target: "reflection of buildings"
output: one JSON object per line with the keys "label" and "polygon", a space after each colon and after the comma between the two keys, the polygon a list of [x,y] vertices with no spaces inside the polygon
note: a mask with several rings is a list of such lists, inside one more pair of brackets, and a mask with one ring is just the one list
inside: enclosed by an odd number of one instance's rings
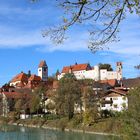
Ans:
{"label": "reflection of buildings", "polygon": [[118,81],[122,79],[122,64],[121,62],[117,62],[116,69],[116,71],[107,71],[107,69],[99,69],[99,66],[90,67],[92,66],[89,64],[78,64],[76,63],[75,65],[63,67],[63,69],[61,73],[57,75],[58,80],[59,80],[67,73],[73,73],[76,77],[78,79],[91,79],[96,81],[103,80],[117,79]]}

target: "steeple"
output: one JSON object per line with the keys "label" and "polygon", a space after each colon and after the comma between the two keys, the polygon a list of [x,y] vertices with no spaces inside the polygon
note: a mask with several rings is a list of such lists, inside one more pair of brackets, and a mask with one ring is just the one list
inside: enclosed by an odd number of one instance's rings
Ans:
{"label": "steeple", "polygon": [[43,81],[47,81],[48,77],[48,67],[45,60],[44,60],[42,61],[41,61],[38,67],[38,76],[40,76],[42,80]]}
{"label": "steeple", "polygon": [[118,81],[122,80],[123,77],[122,72],[122,62],[117,62],[116,66],[117,64],[116,68],[117,74],[117,80],[120,80]]}
{"label": "steeple", "polygon": [[46,61],[44,60],[42,61],[41,61],[38,67],[39,68],[43,67],[47,67]]}

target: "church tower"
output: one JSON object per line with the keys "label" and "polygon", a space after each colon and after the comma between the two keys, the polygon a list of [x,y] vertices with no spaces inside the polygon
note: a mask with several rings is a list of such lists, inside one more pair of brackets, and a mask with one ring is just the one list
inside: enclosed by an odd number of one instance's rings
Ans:
{"label": "church tower", "polygon": [[117,62],[117,68],[116,66],[117,76],[117,80],[120,80],[118,81],[122,80],[123,76],[122,75],[122,62]]}
{"label": "church tower", "polygon": [[48,67],[45,60],[43,61],[41,61],[38,67],[38,76],[40,76],[42,80],[43,81],[47,81],[48,77]]}

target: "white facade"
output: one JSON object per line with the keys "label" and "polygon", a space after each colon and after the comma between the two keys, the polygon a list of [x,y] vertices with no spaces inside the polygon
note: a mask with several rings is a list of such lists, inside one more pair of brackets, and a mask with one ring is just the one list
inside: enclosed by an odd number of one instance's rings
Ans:
{"label": "white facade", "polygon": [[115,94],[117,95],[112,97],[108,96],[104,97],[104,102],[106,102],[106,103],[101,105],[101,110],[115,111],[120,112],[127,109],[128,107],[128,98],[125,96],[119,94]]}
{"label": "white facade", "polygon": [[[99,68],[98,64],[97,66],[94,66],[94,68],[90,70],[81,70],[73,71],[73,73],[78,80],[83,79],[91,79],[96,81],[103,80],[107,80],[114,79],[121,80],[122,78],[122,66],[121,62],[117,62],[117,66],[116,71],[107,71],[107,69],[99,69]],[[66,73],[61,73],[57,76],[58,80],[60,80],[65,74]]]}
{"label": "white facade", "polygon": [[16,81],[14,82],[10,82],[10,86],[12,86],[16,87],[17,84],[21,83],[21,81]]}
{"label": "white facade", "polygon": [[40,62],[43,63],[39,65],[38,70],[38,76],[40,76],[43,81],[47,81],[48,77],[48,66],[47,66],[45,61]]}

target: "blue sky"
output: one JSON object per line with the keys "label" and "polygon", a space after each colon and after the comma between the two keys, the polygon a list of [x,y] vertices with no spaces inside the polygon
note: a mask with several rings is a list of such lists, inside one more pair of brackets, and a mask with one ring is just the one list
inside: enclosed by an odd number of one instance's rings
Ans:
{"label": "blue sky", "polygon": [[92,66],[101,63],[111,63],[115,70],[115,63],[118,61],[122,61],[124,66],[123,67],[123,75],[128,78],[135,77],[139,74],[134,68],[134,66],[140,63],[140,18],[136,15],[128,15],[125,21],[123,21],[120,27],[120,31],[119,35],[120,39],[120,42],[109,44],[109,50],[100,51],[95,54],[91,53],[87,48],[87,40],[88,36],[87,33],[81,26],[79,27],[74,26],[69,33],[69,38],[64,44],[60,46],[56,46],[47,39],[42,37],[41,33],[45,29],[50,26],[56,25],[63,18],[62,12],[54,3],[47,0],[41,0],[36,3],[33,3],[28,0],[0,0],[0,66],[0,85],[1,85],[9,81],[13,76],[22,71],[26,72],[30,69],[32,72],[37,74],[37,70],[38,64],[41,60],[46,60],[49,68],[49,76],[56,72],[57,68],[61,70],[63,66],[73,64],[76,62],[81,63],[85,63],[90,62]]}

